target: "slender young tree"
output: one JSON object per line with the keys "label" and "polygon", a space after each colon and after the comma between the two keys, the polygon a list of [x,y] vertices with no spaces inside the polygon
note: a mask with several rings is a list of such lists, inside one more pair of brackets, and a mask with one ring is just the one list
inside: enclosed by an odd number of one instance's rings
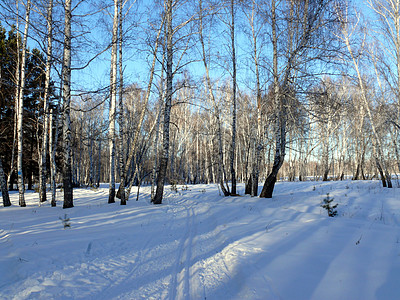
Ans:
{"label": "slender young tree", "polygon": [[202,6],[202,0],[199,0],[199,9],[200,13],[199,20],[199,36],[201,47],[202,59],[206,74],[206,78],[207,89],[212,102],[213,107],[216,120],[216,133],[218,141],[218,159],[217,161],[219,173],[219,185],[225,197],[230,195],[229,189],[225,187],[224,181],[225,175],[224,160],[223,149],[222,130],[221,125],[220,114],[219,110],[212,87],[211,79],[209,73],[209,69],[207,61],[204,38],[203,35],[203,20],[204,16],[203,12],[204,10]]}
{"label": "slender young tree", "polygon": [[231,183],[231,195],[237,195],[236,188],[236,174],[234,165],[235,161],[236,137],[236,127],[237,119],[236,115],[237,107],[236,93],[237,89],[237,82],[236,75],[237,71],[236,60],[235,37],[235,1],[231,0],[230,7],[231,16],[230,33],[231,40],[232,62],[232,137],[231,146],[230,161]]}
{"label": "slender young tree", "polygon": [[109,196],[108,203],[115,203],[115,162],[116,158],[115,151],[115,126],[116,108],[117,86],[117,58],[118,36],[118,25],[119,7],[118,0],[114,0],[114,12],[112,33],[111,52],[111,58],[110,81],[110,98],[109,121],[109,153],[110,157],[109,166],[110,170],[109,185]]}
{"label": "slender young tree", "polygon": [[[386,181],[387,183],[387,187],[392,188],[391,180],[387,165],[384,158],[384,154],[382,142],[381,138],[376,127],[375,120],[373,117],[371,108],[368,99],[368,95],[363,78],[361,73],[359,60],[354,52],[352,43],[351,42],[351,38],[357,27],[350,28],[350,22],[347,10],[339,10],[338,14],[341,24],[341,31],[339,36],[345,45],[347,49],[350,59],[351,64],[353,65],[361,92],[361,98],[369,120],[372,131],[373,137],[373,147],[375,159],[376,166],[380,173],[383,186],[386,187]],[[354,25],[357,26],[358,22]],[[360,16],[355,16],[358,18]]]}
{"label": "slender young tree", "polygon": [[15,168],[15,152],[17,145],[17,140],[18,112],[19,112],[18,107],[19,103],[20,83],[20,40],[18,35],[19,31],[19,0],[15,2],[16,4],[16,26],[15,24],[17,36],[16,41],[16,58],[15,65],[19,66],[15,68],[15,80],[14,82],[16,87],[15,90],[15,96],[14,123],[14,127],[13,142],[11,156],[10,172],[8,178],[8,185],[10,190],[13,190],[13,183],[11,179]]}
{"label": "slender young tree", "polygon": [[[125,162],[124,139],[124,118],[123,95],[123,38],[123,7],[122,0],[119,0],[118,2],[119,10],[119,25],[118,30],[119,52],[119,100],[118,104],[119,108],[119,114],[118,118],[119,122],[119,162],[120,172],[123,172]],[[125,193],[120,193],[121,202],[125,202]]]}
{"label": "slender young tree", "polygon": [[[156,178],[157,180],[156,172],[157,174],[158,156],[158,150],[159,140],[160,126],[162,114],[164,89],[163,70],[162,71],[160,78],[160,82],[159,107],[156,122],[154,144],[154,159],[152,172],[151,179],[151,198],[153,202],[153,200],[155,195],[155,191],[154,188],[156,184]],[[161,65],[164,65],[163,61]],[[164,61],[164,56],[163,59]]]}
{"label": "slender young tree", "polygon": [[[56,161],[55,157],[58,139],[58,123],[59,119],[58,112],[58,105],[56,109],[57,110],[50,109],[50,122],[49,129],[50,131],[49,136],[50,158],[50,174],[51,190],[52,194],[51,199],[51,206],[54,207],[56,206]],[[54,129],[54,134],[53,132]]]}
{"label": "slender young tree", "polygon": [[52,58],[52,43],[53,35],[52,37],[53,26],[52,22],[53,0],[49,0],[47,10],[47,15],[46,19],[47,23],[47,44],[45,74],[45,87],[43,100],[44,104],[43,111],[44,116],[43,119],[43,128],[42,147],[40,157],[40,174],[39,178],[40,184],[39,192],[40,202],[46,201],[46,196],[47,168],[47,157],[49,141],[49,92],[51,76]]}
{"label": "slender young tree", "polygon": [[[31,2],[32,1],[28,0],[26,6],[25,25],[23,41],[22,47],[21,68],[21,74],[19,91],[18,98],[18,118],[17,133],[18,147],[17,166],[18,178],[19,200],[19,206],[25,207],[26,205],[24,197],[24,192],[25,188],[24,186],[23,169],[22,164],[23,166],[23,131],[22,127],[23,123],[23,102],[25,85],[26,69],[27,43],[29,25],[29,21],[31,9]],[[18,48],[16,52],[19,52]]]}
{"label": "slender young tree", "polygon": [[259,46],[260,42],[260,36],[264,24],[262,23],[257,27],[257,18],[258,4],[256,0],[252,0],[250,6],[249,11],[245,11],[251,30],[252,52],[254,65],[256,98],[257,116],[257,125],[255,139],[253,142],[253,154],[252,169],[248,185],[250,196],[258,196],[258,187],[261,159],[261,154],[263,147],[262,120],[262,97],[260,73],[260,59],[259,59],[261,50]]}
{"label": "slender young tree", "polygon": [[[173,80],[175,75],[183,65],[187,65],[189,63],[182,63],[182,59],[189,47],[193,31],[182,33],[184,28],[195,19],[195,14],[192,15],[187,19],[173,27],[173,17],[180,17],[176,10],[181,4],[184,5],[186,1],[178,2],[171,0],[165,0],[164,3],[165,10],[166,42],[166,84],[163,127],[163,141],[158,174],[156,193],[152,203],[161,205],[162,201],[164,188],[169,160],[170,136],[170,126],[172,102],[172,97],[174,93],[173,86]],[[174,53],[178,54],[176,60],[176,65],[173,66]],[[180,49],[180,44],[184,47]]]}
{"label": "slender young tree", "polygon": [[392,141],[398,168],[400,172],[400,152],[399,143],[395,142],[400,138],[400,49],[400,0],[368,0],[367,4],[378,18],[378,22],[373,23],[377,28],[371,29],[371,34],[381,50],[382,54],[376,53],[379,51],[374,51],[370,54],[373,60],[378,83],[381,88],[383,84],[389,86],[391,93],[396,100],[393,111],[388,118],[387,122],[392,125]]}
{"label": "slender young tree", "polygon": [[[157,34],[153,51],[153,59],[150,71],[150,75],[148,84],[143,105],[143,108],[141,112],[137,122],[137,126],[135,131],[125,166],[121,171],[121,179],[118,193],[121,195],[126,193],[125,188],[127,180],[127,175],[129,171],[131,165],[135,156],[136,145],[139,140],[140,133],[142,128],[144,118],[146,113],[146,109],[150,96],[153,82],[155,67],[157,60],[157,53],[160,41],[160,35],[164,26],[165,18],[164,16],[159,27]],[[121,196],[121,205],[126,205],[126,197],[122,198]]]}

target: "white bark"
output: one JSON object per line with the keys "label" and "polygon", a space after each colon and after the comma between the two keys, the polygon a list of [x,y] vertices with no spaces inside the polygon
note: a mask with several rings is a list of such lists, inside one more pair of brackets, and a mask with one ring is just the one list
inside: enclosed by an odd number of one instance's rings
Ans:
{"label": "white bark", "polygon": [[109,188],[109,196],[108,203],[115,203],[115,126],[116,108],[117,86],[117,63],[118,21],[118,0],[114,0],[114,13],[112,34],[111,57],[110,82],[110,98],[109,121],[109,129],[108,133],[109,139],[109,151],[110,159],[109,163],[110,167]]}
{"label": "white bark", "polygon": [[157,115],[156,126],[155,131],[156,129],[154,144],[154,158],[152,174],[151,181],[151,200],[153,201],[155,194],[155,190],[154,190],[156,183],[157,176],[156,176],[158,161],[158,153],[159,135],[161,119],[161,116],[163,111],[162,107],[163,95],[163,89],[164,91],[163,84],[163,80],[161,80],[161,85],[160,102],[160,106],[159,111]]}
{"label": "white bark", "polygon": [[[51,206],[54,207],[56,206],[56,161],[55,157],[58,140],[58,130],[59,124],[58,109],[54,112],[52,108],[50,111],[50,123],[49,127],[50,131],[50,137],[49,141],[50,149],[50,178],[52,195],[51,202]],[[53,126],[54,128],[54,134],[53,131]],[[52,124],[55,123],[54,125]]]}
{"label": "white bark", "polygon": [[48,128],[49,120],[49,90],[51,77],[52,57],[52,31],[53,29],[52,20],[53,0],[49,0],[48,4],[47,21],[47,27],[48,33],[47,40],[47,53],[45,75],[45,88],[43,100],[44,101],[43,108],[43,114],[44,112],[43,121],[43,130],[42,147],[40,157],[40,165],[39,188],[39,192],[40,202],[46,201],[46,191],[47,171],[46,156],[47,158],[49,139],[49,126]]}
{"label": "white bark", "polygon": [[[125,162],[124,139],[124,118],[123,95],[123,38],[123,22],[122,15],[123,9],[122,0],[118,0],[119,12],[119,36],[118,34],[119,40],[119,161],[120,173],[122,173],[124,168]],[[123,197],[126,195],[123,192],[120,196],[122,201],[124,201]]]}
{"label": "white bark", "polygon": [[[18,37],[16,40],[16,44],[17,50],[16,48],[15,77],[15,87],[16,85],[14,100],[15,98],[14,119],[14,123],[13,130],[14,128],[12,151],[11,155],[10,172],[8,177],[8,181],[7,186],[8,185],[10,190],[13,190],[13,182],[11,182],[11,178],[14,171],[15,165],[15,150],[17,146],[17,135],[18,117],[19,109],[18,111],[19,104],[20,82],[20,41]],[[19,0],[16,0],[16,32],[19,33]]]}
{"label": "white bark", "polygon": [[367,94],[362,77],[358,59],[355,57],[350,39],[352,34],[348,29],[348,24],[347,15],[339,14],[342,24],[342,31],[340,37],[345,44],[351,59],[351,62],[357,75],[359,85],[361,92],[361,97],[369,119],[374,139],[373,147],[374,145],[374,151],[376,154],[375,158],[377,167],[381,173],[381,174],[385,173],[386,180],[390,188],[392,186],[391,181],[390,175],[384,159],[383,148],[382,144],[381,139],[377,131],[374,118],[373,118],[369,102],[367,98]]}
{"label": "white bark", "polygon": [[237,104],[236,97],[237,84],[236,77],[236,61],[235,38],[235,17],[234,4],[234,0],[231,0],[231,21],[230,28],[231,40],[232,62],[232,137],[230,159],[231,183],[231,195],[237,195],[236,188],[236,174],[234,164],[235,159],[236,139],[236,109]]}
{"label": "white bark", "polygon": [[22,49],[21,68],[20,89],[18,97],[18,112],[17,133],[18,147],[17,166],[18,178],[19,200],[19,205],[23,207],[26,206],[24,196],[24,192],[25,188],[24,185],[22,165],[23,165],[23,131],[22,127],[23,123],[23,102],[25,85],[26,67],[26,62],[27,42],[28,34],[29,22],[31,7],[31,2],[32,1],[28,0],[26,7],[25,25]]}
{"label": "white bark", "polygon": [[101,138],[99,138],[98,141],[98,164],[97,171],[96,186],[98,187],[100,186],[101,172],[101,142]]}
{"label": "white bark", "polygon": [[258,196],[258,185],[260,169],[261,159],[261,152],[263,148],[263,140],[261,118],[262,120],[262,100],[260,79],[259,64],[258,36],[260,32],[260,29],[256,29],[256,1],[252,0],[251,9],[251,13],[247,16],[251,29],[251,33],[253,50],[253,54],[254,68],[256,79],[256,83],[255,87],[256,91],[257,119],[257,126],[256,130],[255,139],[253,143],[253,147],[252,170],[250,184],[251,182],[251,188],[250,192],[251,196]]}

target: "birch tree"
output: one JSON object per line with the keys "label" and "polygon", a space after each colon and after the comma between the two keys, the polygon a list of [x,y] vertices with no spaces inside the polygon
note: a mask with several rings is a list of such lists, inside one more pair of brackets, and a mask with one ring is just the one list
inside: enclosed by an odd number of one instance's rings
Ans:
{"label": "birch tree", "polygon": [[12,146],[10,170],[8,180],[9,189],[13,191],[13,183],[11,179],[15,166],[15,150],[17,146],[17,138],[18,116],[19,111],[18,108],[19,103],[20,83],[20,67],[19,69],[20,63],[20,39],[18,35],[19,33],[19,0],[14,3],[16,3],[16,13],[17,11],[16,18],[16,58],[15,65],[16,63],[15,74],[15,104],[14,123],[13,130],[14,128],[13,141],[13,146]]}
{"label": "birch tree", "polygon": [[49,134],[50,162],[50,171],[51,195],[51,206],[54,207],[56,206],[56,158],[55,158],[58,139],[59,117],[58,108],[58,104],[55,110],[50,109],[50,119],[49,130],[50,130]]}
{"label": "birch tree", "polygon": [[[261,197],[271,198],[279,170],[283,163],[285,155],[286,139],[286,115],[285,113],[286,107],[284,102],[285,98],[280,96],[279,85],[278,60],[278,51],[277,28],[276,1],[272,0],[271,7],[271,20],[272,34],[273,56],[273,92],[275,105],[278,110],[279,108],[279,114],[276,120],[276,134],[275,138],[276,140],[274,164],[271,172],[266,179],[262,190],[260,196]],[[286,75],[285,82],[289,79],[289,74]]]}
{"label": "birch tree", "polygon": [[[261,159],[261,155],[263,148],[262,118],[262,111],[263,107],[262,102],[262,92],[260,72],[260,55],[262,44],[262,35],[265,22],[259,20],[258,5],[257,0],[252,0],[250,4],[249,3],[250,8],[244,7],[245,13],[251,30],[252,58],[254,64],[255,82],[256,105],[257,113],[257,121],[255,139],[252,143],[253,145],[253,156],[251,168],[252,168],[248,184],[251,196],[258,196],[258,187]],[[262,24],[258,24],[259,21]]]}
{"label": "birch tree", "polygon": [[5,176],[4,170],[3,169],[2,160],[0,157],[0,184],[3,201],[3,206],[6,207],[11,206],[11,204],[8,191],[7,182]]}
{"label": "birch tree", "polygon": [[116,108],[117,86],[117,58],[118,36],[118,27],[119,5],[118,0],[114,0],[114,12],[112,32],[111,53],[110,85],[110,98],[109,121],[109,147],[110,159],[109,163],[110,167],[109,190],[109,196],[108,203],[115,203],[115,155],[115,128]]}
{"label": "birch tree", "polygon": [[[119,161],[120,173],[124,168],[125,161],[124,140],[124,118],[123,95],[124,88],[123,73],[123,5],[122,0],[119,0],[118,3],[119,15],[118,19],[119,23],[118,24],[118,32],[119,54],[119,60],[118,64],[119,70],[119,104],[118,102],[119,110],[118,120],[119,122]],[[125,197],[125,194],[121,195],[120,194],[120,198]]]}
{"label": "birch tree", "polygon": [[71,121],[70,117],[71,103],[71,44],[72,34],[71,30],[72,8],[72,0],[65,0],[64,9],[64,48],[62,70],[63,94],[63,171],[63,183],[64,197],[63,208],[69,208],[73,207],[73,197],[72,174],[72,160],[71,137]]}
{"label": "birch tree", "polygon": [[[271,16],[270,20],[272,35],[272,50],[273,62],[272,66],[273,82],[273,94],[275,106],[277,110],[275,117],[275,153],[272,169],[265,181],[260,197],[271,198],[277,178],[278,173],[284,161],[286,150],[286,142],[288,114],[288,105],[290,101],[302,87],[306,78],[312,78],[316,72],[312,66],[320,60],[332,59],[335,48],[334,37],[331,32],[335,27],[336,18],[333,13],[335,1],[330,0],[314,1],[307,0],[298,2],[293,0],[281,1],[271,0]],[[296,80],[301,76],[302,82]]]}
{"label": "birch tree", "polygon": [[387,118],[387,122],[393,126],[393,147],[395,151],[398,168],[400,172],[400,149],[396,141],[400,136],[400,0],[367,0],[367,4],[374,13],[379,22],[374,22],[374,28],[372,36],[379,46],[380,53],[374,51],[370,54],[373,60],[379,86],[386,85],[389,87],[395,104],[395,109]]}
{"label": "birch tree", "polygon": [[[184,1],[180,2],[171,0],[165,0],[164,3],[165,29],[165,37],[166,43],[165,47],[166,57],[165,75],[166,77],[165,81],[166,87],[165,94],[163,126],[163,137],[162,150],[159,163],[156,192],[153,201],[154,204],[161,204],[163,196],[164,186],[166,178],[169,157],[170,135],[170,124],[172,103],[172,99],[174,92],[173,84],[174,76],[181,70],[182,66],[189,64],[189,62],[183,62],[183,58],[191,44],[193,32],[192,30],[184,31],[195,18],[195,14],[191,14],[191,6],[188,10],[190,12],[188,16],[183,14],[183,21],[179,22],[179,16],[177,12],[178,7],[184,9],[184,4],[190,4]],[[178,24],[173,27],[173,19]],[[181,44],[182,48],[179,47]]]}
{"label": "birch tree", "polygon": [[355,23],[352,23],[349,17],[348,10],[348,5],[345,10],[338,10],[338,15],[340,19],[341,23],[340,39],[342,40],[346,47],[350,60],[355,72],[360,89],[361,95],[361,99],[369,119],[373,137],[373,145],[375,162],[377,168],[381,174],[383,187],[386,187],[387,182],[387,187],[391,188],[392,186],[391,180],[387,165],[385,161],[382,141],[377,129],[368,98],[367,90],[362,76],[359,56],[354,53],[352,39],[353,38],[357,28],[360,15],[356,11],[356,16]]}
{"label": "birch tree", "polygon": [[236,115],[237,111],[237,101],[236,97],[237,87],[237,67],[236,60],[235,37],[235,1],[231,0],[230,7],[231,18],[230,29],[231,46],[232,56],[232,137],[231,146],[230,161],[231,183],[231,195],[237,195],[236,186],[236,174],[234,164],[235,160],[236,138],[236,127],[237,119]]}
{"label": "birch tree", "polygon": [[45,75],[45,87],[43,99],[43,128],[42,147],[40,156],[39,171],[40,169],[39,184],[39,194],[40,202],[46,201],[46,194],[47,170],[47,157],[49,142],[49,92],[51,76],[52,58],[52,43],[53,37],[52,33],[53,29],[52,18],[53,4],[53,0],[49,0],[47,10],[47,14],[46,18],[47,24],[47,43]]}
{"label": "birch tree", "polygon": [[144,101],[143,108],[138,119],[137,125],[131,145],[125,166],[121,171],[121,179],[118,193],[120,194],[121,198],[121,205],[126,205],[126,199],[125,197],[126,193],[125,188],[127,179],[127,175],[129,171],[130,167],[135,156],[135,147],[139,139],[140,134],[144,118],[145,118],[146,108],[150,97],[152,84],[153,84],[154,73],[157,60],[157,53],[160,41],[160,37],[163,26],[164,28],[165,17],[163,17],[159,28],[157,34],[154,47],[152,53],[153,57],[150,72],[150,74]]}
{"label": "birch tree", "polygon": [[172,24],[173,0],[165,0],[165,4],[166,8],[165,10],[166,42],[166,90],[164,111],[163,130],[163,140],[162,153],[160,159],[159,169],[157,181],[156,192],[153,201],[154,204],[161,204],[162,202],[164,188],[164,184],[166,176],[167,167],[169,155],[169,144],[170,122],[170,118],[172,102],[173,86],[173,29]]}
{"label": "birch tree", "polygon": [[24,208],[26,205],[24,197],[24,193],[25,187],[24,188],[23,167],[23,156],[23,132],[22,128],[23,122],[23,104],[25,84],[26,68],[27,44],[30,14],[31,10],[31,2],[32,1],[28,0],[26,4],[25,27],[22,47],[21,64],[20,86],[16,88],[19,89],[18,97],[17,114],[17,137],[18,145],[17,168],[18,178],[19,200],[19,205]]}
{"label": "birch tree", "polygon": [[212,86],[207,59],[206,52],[205,44],[203,34],[203,24],[204,12],[202,4],[202,0],[199,0],[199,10],[200,14],[199,19],[199,36],[201,48],[202,59],[206,74],[205,73],[206,86],[209,96],[211,100],[216,121],[216,132],[218,143],[218,157],[217,161],[219,173],[219,184],[224,196],[229,196],[230,193],[227,187],[225,187],[224,179],[226,178],[224,164],[223,145],[221,124],[219,106],[218,108]]}

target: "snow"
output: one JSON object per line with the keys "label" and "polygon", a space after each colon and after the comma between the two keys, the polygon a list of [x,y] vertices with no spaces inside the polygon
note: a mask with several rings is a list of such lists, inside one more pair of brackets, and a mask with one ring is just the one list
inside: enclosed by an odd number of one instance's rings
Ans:
{"label": "snow", "polygon": [[[61,198],[56,209],[48,203],[38,207],[38,193],[26,192],[27,208],[18,207],[18,194],[11,193],[12,207],[0,207],[0,299],[268,299],[400,299],[400,192],[398,188],[382,189],[379,181],[345,181],[340,182],[278,182],[272,200],[247,196],[222,198],[216,185],[178,186],[178,193],[166,187],[163,205],[156,206],[149,204],[150,187],[142,187],[139,201],[134,201],[135,191],[127,205],[107,204],[108,190],[106,184],[97,190],[74,189],[74,208],[62,209]],[[338,217],[330,218],[320,205],[328,192],[338,205]],[[70,223],[70,227],[64,228],[64,223]],[[243,194],[243,185],[238,191]]]}

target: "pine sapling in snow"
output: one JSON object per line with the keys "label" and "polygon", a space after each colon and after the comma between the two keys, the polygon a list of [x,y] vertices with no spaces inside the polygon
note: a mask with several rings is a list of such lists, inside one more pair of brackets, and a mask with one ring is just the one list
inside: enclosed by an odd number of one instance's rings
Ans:
{"label": "pine sapling in snow", "polygon": [[178,189],[177,184],[175,181],[171,181],[171,185],[170,187],[171,191],[176,192],[174,193],[178,193]]}
{"label": "pine sapling in snow", "polygon": [[63,225],[64,229],[70,228],[71,226],[70,219],[67,215],[66,213],[64,216],[64,218],[59,217],[59,218],[61,221]]}
{"label": "pine sapling in snow", "polygon": [[321,204],[321,207],[327,210],[329,218],[330,217],[335,217],[337,214],[337,210],[335,210],[338,205],[338,204],[331,205],[334,199],[334,198],[329,197],[329,193],[328,192],[326,198],[323,199],[323,204]]}

